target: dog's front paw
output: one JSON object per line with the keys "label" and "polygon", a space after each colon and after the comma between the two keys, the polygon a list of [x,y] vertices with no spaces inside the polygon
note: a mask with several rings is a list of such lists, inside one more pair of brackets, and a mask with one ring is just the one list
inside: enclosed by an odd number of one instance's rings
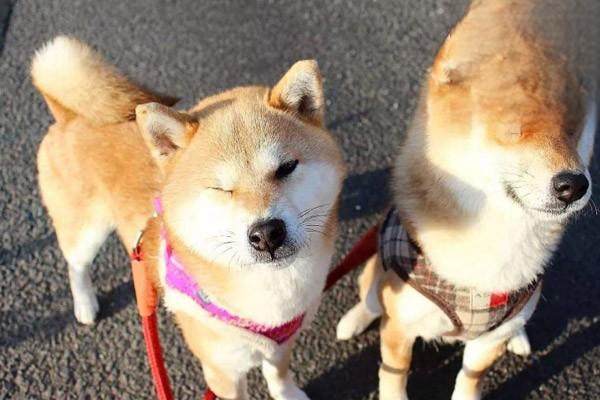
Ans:
{"label": "dog's front paw", "polygon": [[508,351],[521,356],[527,356],[531,354],[531,346],[526,333],[524,329],[520,329],[514,336],[509,339],[507,346]]}
{"label": "dog's front paw", "polygon": [[470,393],[458,392],[455,390],[452,395],[451,400],[481,400],[481,397],[479,393]]}
{"label": "dog's front paw", "polygon": [[379,400],[409,400],[406,388],[407,388],[407,383],[408,373],[401,373],[393,372],[383,367],[383,364],[379,371]]}
{"label": "dog's front paw", "polygon": [[338,340],[347,340],[363,332],[378,316],[378,315],[369,311],[363,302],[359,302],[342,317],[339,322],[336,329],[336,336]]}
{"label": "dog's front paw", "polygon": [[81,294],[73,299],[74,303],[74,313],[77,320],[81,323],[87,325],[93,324],[95,322],[96,316],[99,310],[99,305],[95,293],[87,293],[85,294]]}
{"label": "dog's front paw", "polygon": [[457,381],[453,392],[450,400],[481,400],[481,394],[479,388],[476,386],[470,385],[462,385],[460,381]]}
{"label": "dog's front paw", "polygon": [[275,400],[310,400],[308,396],[299,388],[294,384],[287,384],[277,396],[275,396]]}
{"label": "dog's front paw", "polygon": [[409,398],[407,394],[405,389],[398,390],[397,388],[390,389],[382,388],[380,384],[379,396],[380,400],[409,400]]}
{"label": "dog's front paw", "polygon": [[461,370],[458,375],[452,395],[451,400],[481,400],[481,393],[479,385],[480,378],[474,378],[470,377],[465,374],[464,370]]}

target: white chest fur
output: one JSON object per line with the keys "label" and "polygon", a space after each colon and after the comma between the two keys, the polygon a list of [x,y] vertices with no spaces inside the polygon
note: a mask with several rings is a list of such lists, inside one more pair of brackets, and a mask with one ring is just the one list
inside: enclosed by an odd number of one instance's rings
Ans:
{"label": "white chest fur", "polygon": [[[321,242],[314,245],[301,251],[294,262],[285,268],[278,269],[261,266],[254,269],[250,267],[235,272],[235,279],[230,286],[232,290],[228,293],[224,293],[220,299],[213,298],[214,303],[232,305],[226,310],[243,318],[249,319],[259,324],[270,326],[280,325],[307,311],[309,307],[315,304],[321,294],[334,248]],[[159,262],[160,279],[164,292],[164,304],[171,312],[180,311],[192,316],[205,319],[206,314],[198,304],[181,292],[168,286],[165,281],[166,271],[164,252],[165,246],[164,240],[160,246],[161,256]]]}
{"label": "white chest fur", "polygon": [[456,284],[479,288],[486,291],[508,291],[522,287],[536,278],[543,270],[559,241],[562,233],[562,223],[555,221],[541,221],[516,208],[499,208],[492,203],[482,209],[476,221],[466,227],[453,229],[435,230],[419,228],[419,240],[425,249],[435,269],[440,275]]}

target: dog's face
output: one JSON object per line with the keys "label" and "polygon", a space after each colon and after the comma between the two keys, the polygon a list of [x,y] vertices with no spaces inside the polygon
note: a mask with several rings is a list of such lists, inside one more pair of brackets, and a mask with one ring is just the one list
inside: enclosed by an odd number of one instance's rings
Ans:
{"label": "dog's face", "polygon": [[[259,265],[280,268],[290,265],[294,258],[311,256],[311,246],[316,242],[333,241],[337,198],[346,172],[339,149],[330,135],[323,127],[323,98],[319,73],[315,62],[300,62],[293,67],[274,88],[253,87],[240,88],[206,99],[189,117],[154,105],[138,109],[139,123],[146,132],[152,148],[166,149],[167,155],[159,152],[154,156],[166,158],[163,167],[165,178],[162,197],[167,228],[197,254],[210,262],[229,268],[245,268]],[[179,130],[179,137],[164,137],[165,130]]]}
{"label": "dog's face", "polygon": [[540,55],[535,48],[523,47],[517,55],[491,58],[481,63],[476,71],[454,70],[451,79],[430,79],[428,110],[432,133],[429,152],[441,169],[450,173],[455,180],[455,186],[470,186],[470,190],[456,189],[459,195],[476,197],[511,207],[515,206],[540,219],[561,219],[583,208],[591,197],[591,179],[586,165],[591,149],[589,128],[586,129],[580,90],[564,63],[555,60],[540,64],[546,55]]}

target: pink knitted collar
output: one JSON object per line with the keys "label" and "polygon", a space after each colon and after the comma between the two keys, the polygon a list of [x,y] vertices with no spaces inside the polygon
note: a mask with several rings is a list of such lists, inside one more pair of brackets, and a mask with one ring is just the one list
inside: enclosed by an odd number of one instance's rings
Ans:
{"label": "pink knitted collar", "polygon": [[[166,284],[172,289],[184,294],[190,298],[211,316],[228,324],[247,330],[251,332],[268,338],[279,344],[283,343],[296,333],[302,325],[306,313],[300,314],[291,320],[281,325],[275,326],[267,326],[232,314],[223,308],[213,302],[191,275],[186,271],[184,267],[176,258],[163,230],[161,230],[161,237],[166,243],[165,259],[166,273]],[[159,198],[156,198],[154,202],[155,209],[158,215],[162,213],[162,205]]]}

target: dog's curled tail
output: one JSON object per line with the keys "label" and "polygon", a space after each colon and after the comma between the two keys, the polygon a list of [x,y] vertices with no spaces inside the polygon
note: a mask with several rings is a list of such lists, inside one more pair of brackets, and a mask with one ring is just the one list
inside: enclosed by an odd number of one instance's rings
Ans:
{"label": "dog's curled tail", "polygon": [[58,36],[46,44],[36,52],[32,62],[31,73],[34,86],[42,93],[57,123],[64,123],[78,116],[82,117],[95,126],[121,122],[135,118],[135,107],[140,104],[151,102],[157,102],[172,106],[176,99],[158,95],[142,88],[129,80],[106,61],[101,55],[85,44],[73,38],[65,36]]}

